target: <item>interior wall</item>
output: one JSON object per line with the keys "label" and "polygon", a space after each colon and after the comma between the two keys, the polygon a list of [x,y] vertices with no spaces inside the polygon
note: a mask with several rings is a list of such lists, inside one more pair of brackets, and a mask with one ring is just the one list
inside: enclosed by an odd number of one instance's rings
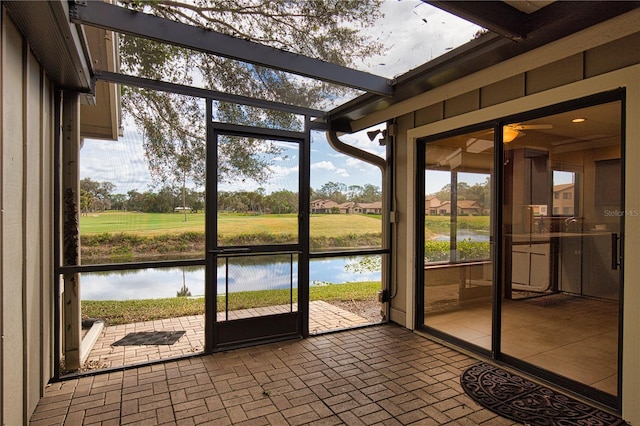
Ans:
{"label": "interior wall", "polygon": [[0,133],[0,166],[2,177],[0,196],[1,209],[0,224],[0,293],[2,300],[0,327],[3,338],[0,344],[0,424],[24,424],[35,408],[52,373],[51,349],[52,323],[51,317],[52,271],[53,175],[52,89],[35,57],[3,8],[2,12],[1,59],[1,86],[0,104],[2,111],[2,129]]}

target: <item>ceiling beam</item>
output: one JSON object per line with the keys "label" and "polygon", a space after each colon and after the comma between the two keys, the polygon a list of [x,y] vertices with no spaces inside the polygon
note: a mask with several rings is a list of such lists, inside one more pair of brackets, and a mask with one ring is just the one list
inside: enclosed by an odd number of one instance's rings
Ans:
{"label": "ceiling beam", "polygon": [[517,41],[525,39],[531,30],[529,15],[516,9],[501,1],[437,1],[423,0],[423,1],[452,14],[510,39]]}
{"label": "ceiling beam", "polygon": [[365,91],[389,96],[394,92],[389,80],[383,77],[320,60],[293,53],[201,28],[108,4],[101,1],[87,1],[72,4],[70,8],[70,20],[75,23],[98,27],[130,35],[137,36],[210,54],[250,63]]}
{"label": "ceiling beam", "polygon": [[292,105],[282,103],[226,93],[190,86],[173,83],[106,71],[96,70],[94,80],[101,80],[118,84],[159,91],[174,93],[182,95],[217,100],[215,101],[227,102],[259,108],[280,111],[313,117],[324,117],[324,112],[320,110]]}

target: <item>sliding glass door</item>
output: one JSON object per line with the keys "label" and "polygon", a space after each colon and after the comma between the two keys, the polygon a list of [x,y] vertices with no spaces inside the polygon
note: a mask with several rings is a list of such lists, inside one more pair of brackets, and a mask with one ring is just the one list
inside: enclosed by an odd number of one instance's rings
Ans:
{"label": "sliding glass door", "polygon": [[504,289],[502,294],[500,348],[504,357],[519,365],[525,363],[542,372],[558,376],[570,386],[572,382],[588,386],[603,395],[618,396],[619,345],[619,328],[621,288],[621,269],[620,242],[623,230],[621,101],[575,109],[505,125],[505,132],[513,132],[514,139],[504,144],[502,215],[503,247],[505,260]]}
{"label": "sliding glass door", "polygon": [[424,184],[422,201],[424,210],[420,217],[423,221],[424,253],[423,281],[421,286],[423,310],[419,321],[433,330],[487,350],[491,349],[492,312],[491,307],[492,285],[491,222],[492,212],[491,197],[493,176],[494,152],[493,132],[491,128],[484,128],[427,143],[421,156],[424,162]]}
{"label": "sliding glass door", "polygon": [[424,260],[419,271],[417,323],[428,332],[519,368],[614,407],[618,406],[621,335],[622,249],[625,216],[635,212],[625,210],[623,195],[623,165],[622,102],[615,92],[491,123],[487,126],[421,141],[419,161],[424,173],[418,183],[420,254]]}

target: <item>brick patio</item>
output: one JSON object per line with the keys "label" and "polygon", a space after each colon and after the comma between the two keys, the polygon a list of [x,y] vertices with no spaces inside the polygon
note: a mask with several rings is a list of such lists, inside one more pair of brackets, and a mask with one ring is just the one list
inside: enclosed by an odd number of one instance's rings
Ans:
{"label": "brick patio", "polygon": [[382,325],[316,336],[307,339],[275,343],[64,381],[49,385],[31,420],[31,425],[54,425],[194,424],[299,425],[303,424],[392,425],[516,425],[482,408],[465,395],[459,383],[460,372],[477,360],[394,325]]}
{"label": "brick patio", "polygon": [[[204,315],[197,315],[105,327],[95,344],[88,354],[86,365],[92,368],[110,368],[189,355],[204,351]],[[309,303],[309,330],[311,334],[337,330],[369,324],[371,321],[326,302],[322,301],[314,301]],[[113,346],[113,343],[123,338],[130,333],[152,331],[185,331],[184,335],[176,343],[169,345]],[[291,308],[288,304],[266,308],[248,309],[233,311],[229,313],[229,320],[289,312]],[[224,313],[218,313],[218,321],[224,321]],[[293,309],[297,309],[294,303]]]}

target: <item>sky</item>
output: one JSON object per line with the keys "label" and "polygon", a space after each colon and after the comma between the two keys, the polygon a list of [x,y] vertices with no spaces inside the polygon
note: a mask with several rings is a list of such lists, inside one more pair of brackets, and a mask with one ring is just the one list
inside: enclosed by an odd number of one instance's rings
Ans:
{"label": "sky", "polygon": [[[372,29],[362,30],[387,46],[386,52],[361,63],[356,64],[356,68],[389,78],[402,74],[470,40],[480,28],[418,0],[386,0],[382,6],[383,16]],[[125,121],[123,135],[118,142],[86,139],[82,148],[80,170],[81,178],[88,177],[96,181],[109,181],[116,185],[115,193],[125,193],[132,189],[141,192],[151,189],[151,177],[148,171],[142,143],[142,133],[131,122]],[[312,136],[311,153],[311,188],[318,189],[327,182],[340,182],[347,186],[371,184],[382,188],[381,171],[376,167],[336,152],[327,143],[323,132],[314,132]],[[292,178],[297,176],[299,156],[296,150],[289,151],[285,150],[282,156],[273,161],[272,178],[266,185],[255,182],[239,182],[221,185],[220,190],[252,190],[262,187],[268,193],[282,189],[296,190],[296,180]],[[377,141],[370,141],[366,134],[367,129],[356,134],[340,136],[340,140],[384,158],[386,148],[379,146]],[[427,193],[435,192],[448,183],[448,179],[439,177],[427,180]]]}

